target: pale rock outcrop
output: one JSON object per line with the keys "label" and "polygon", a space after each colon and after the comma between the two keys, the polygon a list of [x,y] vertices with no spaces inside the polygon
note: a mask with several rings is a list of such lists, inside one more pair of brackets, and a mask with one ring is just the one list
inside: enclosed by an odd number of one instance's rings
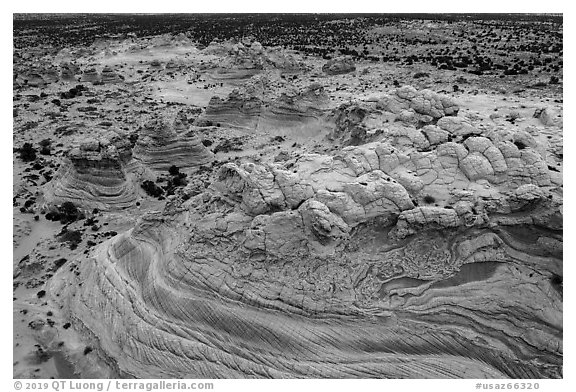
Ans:
{"label": "pale rock outcrop", "polygon": [[76,76],[80,74],[80,69],[77,65],[70,63],[62,63],[60,66],[60,76],[61,80],[66,81],[76,81]]}
{"label": "pale rock outcrop", "polygon": [[119,74],[116,73],[113,68],[108,65],[106,65],[103,69],[101,73],[101,79],[103,83],[117,83],[122,82],[122,79]]}
{"label": "pale rock outcrop", "polygon": [[540,108],[536,110],[533,116],[534,117],[539,119],[543,125],[547,126],[551,126],[562,125],[562,120],[558,114],[553,108],[549,107],[543,107],[545,108]]}
{"label": "pale rock outcrop", "polygon": [[203,145],[199,137],[195,136],[193,132],[179,132],[174,128],[174,124],[170,123],[161,119],[154,119],[145,123],[139,131],[138,139],[133,150],[135,160],[141,162],[150,169],[164,171],[173,165],[185,169],[205,164],[211,162],[213,158],[213,154]]}
{"label": "pale rock outcrop", "polygon": [[[304,155],[287,171],[280,165],[224,164],[211,188],[186,200],[173,199],[164,212],[147,214],[132,230],[99,245],[91,259],[81,264],[78,277],[63,269],[68,279],[56,279],[50,292],[59,294],[53,299],[75,298],[63,305],[77,328],[88,328],[98,338],[97,349],[114,360],[115,370],[124,376],[259,377],[558,377],[561,371],[561,300],[545,279],[528,277],[535,265],[544,261],[521,253],[527,246],[506,230],[491,231],[490,222],[498,219],[506,200],[520,204],[548,200],[545,191],[530,183],[498,199],[482,201],[473,189],[454,191],[453,207],[415,206],[407,189],[383,172],[393,166],[385,158],[395,154],[397,161],[418,162],[384,143],[345,148],[338,156]],[[549,249],[544,267],[549,275],[558,270],[556,238],[541,234],[538,241]],[[534,211],[523,209],[506,224],[532,219]],[[389,323],[391,315],[402,315],[402,323]],[[538,318],[532,312],[544,299],[549,306],[537,308]],[[536,358],[549,364],[545,368],[532,362]],[[515,321],[492,316],[505,313]],[[539,333],[522,335],[530,327]],[[358,341],[372,349],[358,349]],[[422,350],[435,356],[431,362]],[[514,353],[522,349],[521,359]],[[410,362],[409,369],[400,364]]]}
{"label": "pale rock outcrop", "polygon": [[[557,378],[562,376],[562,295],[551,279],[561,273],[562,192],[552,183],[545,157],[526,134],[477,129],[472,120],[454,117],[459,108],[451,99],[431,92],[402,87],[381,101],[344,107],[339,139],[374,115],[372,107],[418,123],[387,125],[369,143],[344,147],[331,155],[303,154],[279,163],[222,163],[209,184],[199,192],[191,184],[168,200],[164,211],[145,214],[133,228],[100,244],[76,270],[61,269],[47,291],[51,300],[60,305],[75,329],[91,331],[93,349],[123,377],[254,378],[306,377],[475,378]],[[210,120],[245,126],[255,117],[266,117],[267,94],[256,90],[232,93],[226,100],[214,99],[205,115],[179,114],[174,125],[159,121],[148,122],[141,130],[133,155],[150,168],[163,169],[174,163],[182,167],[210,161],[205,151],[184,145],[187,124]],[[287,112],[308,105],[310,92],[289,92],[280,98]],[[242,55],[260,50],[251,39],[228,48]],[[83,154],[101,153],[102,141],[84,141]]]}
{"label": "pale rock outcrop", "polygon": [[48,204],[55,205],[68,201],[85,208],[97,208],[103,210],[123,209],[132,207],[138,194],[134,184],[135,180],[128,170],[127,165],[131,158],[131,147],[125,135],[114,130],[96,132],[97,136],[80,139],[68,153],[53,179],[48,183],[44,190],[44,197]]}
{"label": "pale rock outcrop", "polygon": [[356,69],[355,65],[352,59],[344,57],[339,57],[330,60],[322,66],[322,71],[329,75],[337,75],[349,73],[355,71]]}
{"label": "pale rock outcrop", "polygon": [[461,225],[460,219],[457,213],[454,209],[447,209],[439,207],[418,207],[401,213],[398,219],[395,229],[397,233],[393,233],[400,238],[404,238],[415,233],[422,228],[440,230],[450,228],[455,228]]}
{"label": "pale rock outcrop", "polygon": [[272,116],[276,116],[281,117],[289,121],[299,120],[309,118],[315,119],[322,116],[324,108],[326,108],[329,101],[329,98],[323,86],[317,83],[314,83],[300,90],[295,88],[291,89],[285,89],[278,98],[271,102],[270,109]]}
{"label": "pale rock outcrop", "polygon": [[157,59],[153,59],[150,63],[150,68],[155,70],[164,68],[163,67],[163,65],[161,61]]}
{"label": "pale rock outcrop", "polygon": [[459,112],[459,107],[453,98],[439,94],[427,89],[418,91],[413,86],[404,86],[391,92],[391,94],[380,98],[379,105],[382,109],[396,114],[398,120],[413,123],[429,124],[446,116],[454,116]]}
{"label": "pale rock outcrop", "polygon": [[98,82],[101,80],[101,76],[96,69],[96,68],[91,67],[86,69],[85,69],[82,74],[81,79],[82,82],[90,82],[95,83],[93,82]]}
{"label": "pale rock outcrop", "polygon": [[444,130],[437,126],[427,125],[421,129],[431,146],[435,146],[440,144],[445,143],[449,140],[450,133],[448,131]]}
{"label": "pale rock outcrop", "polygon": [[329,136],[330,139],[335,140],[341,140],[346,145],[355,145],[362,144],[365,142],[367,135],[367,128],[363,121],[369,114],[369,110],[361,105],[353,103],[347,103],[342,105],[335,110],[333,112],[335,127]]}
{"label": "pale rock outcrop", "polygon": [[201,114],[195,124],[199,126],[220,124],[222,126],[252,130],[275,130],[287,128],[300,127],[307,123],[320,121],[326,109],[328,97],[322,86],[313,84],[300,89],[286,89],[277,97],[267,97],[264,92],[268,90],[268,82],[266,78],[255,76],[248,81],[243,88],[233,90],[225,99],[215,96],[211,98],[205,112]]}
{"label": "pale rock outcrop", "polygon": [[209,102],[205,112],[198,118],[197,125],[202,125],[208,122],[216,124],[219,123],[232,127],[247,128],[255,128],[262,109],[263,104],[261,99],[254,95],[248,94],[238,89],[234,89],[225,100],[217,96],[212,97]]}
{"label": "pale rock outcrop", "polygon": [[481,131],[472,126],[472,124],[467,120],[461,117],[441,117],[436,124],[440,129],[447,131],[450,135],[455,136],[460,136],[476,134],[481,134]]}

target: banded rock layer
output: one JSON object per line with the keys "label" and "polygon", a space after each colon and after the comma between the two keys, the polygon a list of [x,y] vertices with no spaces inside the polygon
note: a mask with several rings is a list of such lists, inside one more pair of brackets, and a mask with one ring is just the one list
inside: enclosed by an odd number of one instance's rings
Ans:
{"label": "banded rock layer", "polygon": [[126,166],[131,158],[131,147],[125,136],[114,131],[103,131],[96,137],[88,138],[80,140],[77,147],[73,147],[68,153],[53,179],[46,186],[44,190],[44,197],[49,204],[59,204],[65,201],[70,201],[77,205],[87,208],[97,208],[104,210],[130,208],[136,200],[137,194],[132,177]]}
{"label": "banded rock layer", "polygon": [[[181,168],[188,168],[204,164],[211,162],[213,155],[192,132],[176,130],[172,124],[162,120],[155,119],[147,122],[140,130],[138,139],[133,151],[135,159],[142,162],[149,168],[155,170],[167,170],[170,166],[175,165]],[[182,118],[176,118],[176,126],[181,129],[185,125]]]}
{"label": "banded rock layer", "polygon": [[103,83],[118,83],[122,81],[121,77],[109,66],[108,65],[103,68],[102,72],[101,77]]}
{"label": "banded rock layer", "polygon": [[197,124],[202,125],[207,123],[218,124],[222,126],[250,131],[269,131],[276,132],[281,129],[302,128],[317,122],[321,122],[328,102],[328,97],[322,86],[316,84],[312,84],[300,90],[291,88],[285,90],[277,97],[265,97],[262,91],[266,89],[266,81],[259,78],[253,78],[251,88],[236,89],[231,92],[226,99],[215,96],[211,99],[205,112],[199,116]]}
{"label": "banded rock layer", "polygon": [[210,74],[214,79],[239,80],[246,79],[259,74],[266,70],[279,70],[284,73],[294,73],[304,71],[308,69],[305,63],[299,55],[290,52],[281,47],[264,48],[260,43],[250,38],[238,42],[234,40],[230,40],[222,42],[215,41],[202,51],[207,54],[211,54],[219,56],[217,64],[217,69]]}
{"label": "banded rock layer", "polygon": [[[385,134],[385,140],[343,149],[338,155],[305,155],[284,164],[222,164],[211,187],[198,195],[173,199],[163,213],[150,213],[133,229],[99,245],[92,259],[80,266],[80,275],[54,280],[52,289],[77,327],[86,329],[98,339],[98,349],[120,375],[139,377],[331,377],[438,378],[442,377],[493,378],[562,378],[562,290],[554,277],[562,274],[562,198],[538,150],[518,147],[501,132],[459,139],[454,128],[435,124],[458,141],[433,141],[425,135],[444,133],[420,128],[400,143],[398,134]],[[435,191],[436,205],[426,204],[431,193]]]}

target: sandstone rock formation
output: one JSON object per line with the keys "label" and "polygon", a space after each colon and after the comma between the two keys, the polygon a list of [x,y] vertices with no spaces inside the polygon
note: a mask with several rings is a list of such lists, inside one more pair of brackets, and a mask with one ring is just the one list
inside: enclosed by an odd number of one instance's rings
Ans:
{"label": "sandstone rock formation", "polygon": [[101,76],[95,68],[91,67],[84,70],[81,77],[81,81],[84,82],[89,82],[93,83],[95,82],[99,82],[101,78]]}
{"label": "sandstone rock formation", "polygon": [[265,96],[266,87],[266,81],[261,78],[253,77],[243,89],[234,89],[225,100],[217,96],[212,97],[205,112],[199,116],[196,125],[202,125],[211,124],[253,131],[260,130],[271,130],[288,129],[296,127],[302,128],[310,121],[315,122],[323,117],[328,99],[327,95],[322,86],[316,84],[312,84],[301,89],[286,88],[276,97]]}
{"label": "sandstone rock formation", "polygon": [[338,57],[340,58],[335,58],[330,60],[323,65],[322,71],[329,75],[337,75],[344,74],[352,72],[356,70],[354,63],[350,58],[342,57]]}
{"label": "sandstone rock formation", "polygon": [[[561,272],[561,262],[555,246],[562,225],[561,196],[555,193],[541,156],[530,148],[519,151],[513,143],[493,137],[469,137],[462,143],[440,141],[432,151],[418,151],[417,146],[382,141],[345,149],[335,156],[308,154],[282,164],[223,164],[210,188],[195,196],[179,196],[167,205],[165,212],[146,215],[135,228],[102,244],[89,262],[79,267],[84,286],[62,278],[52,289],[63,298],[79,298],[67,304],[72,319],[98,337],[102,354],[114,359],[116,369],[121,375],[139,377],[444,377],[558,377],[561,364],[561,296],[550,288],[550,277]],[[525,253],[526,233],[533,227],[540,244],[547,244],[549,251],[536,256]],[[547,306],[532,306],[544,297],[550,301]]]}
{"label": "sandstone rock formation", "polygon": [[213,78],[225,80],[246,79],[252,76],[259,74],[268,69],[279,70],[285,73],[295,73],[305,71],[309,69],[301,57],[288,51],[281,47],[275,47],[265,48],[258,42],[254,40],[245,38],[239,42],[236,40],[229,40],[221,42],[217,41],[210,42],[210,45],[203,50],[204,53],[219,56],[218,65],[217,70],[211,74]]}
{"label": "sandstone rock formation", "polygon": [[36,87],[44,87],[47,83],[45,79],[43,78],[41,70],[31,70],[27,72],[22,76],[23,80],[23,83],[29,86]]}
{"label": "sandstone rock formation", "polygon": [[238,89],[236,89],[230,93],[226,99],[215,96],[211,98],[204,114],[199,119],[199,125],[204,124],[208,121],[212,124],[223,123],[231,127],[235,127],[251,129],[255,128],[261,111],[262,101],[256,96],[250,95]]}
{"label": "sandstone rock formation", "polygon": [[61,80],[66,81],[76,81],[76,77],[80,72],[80,71],[79,67],[73,64],[69,63],[62,63],[60,66],[60,76]]}
{"label": "sandstone rock formation", "polygon": [[416,124],[424,124],[432,123],[445,116],[455,116],[458,112],[459,108],[452,98],[427,90],[418,91],[413,86],[404,86],[391,92],[391,94],[380,98],[379,105],[382,109],[396,114],[398,120],[405,122]]}
{"label": "sandstone rock formation", "polygon": [[157,59],[155,59],[150,62],[150,67],[153,69],[161,69],[163,66],[161,62]]}
{"label": "sandstone rock formation", "polygon": [[51,182],[47,186],[44,191],[44,195],[48,204],[55,205],[68,201],[87,209],[97,208],[103,210],[122,209],[132,207],[137,195],[134,181],[126,167],[131,158],[131,146],[125,135],[112,130],[108,131],[97,131],[95,136],[83,138],[68,152],[64,161]]}
{"label": "sandstone rock formation", "polygon": [[208,163],[212,160],[212,153],[201,143],[200,139],[187,129],[183,132],[177,132],[172,124],[160,119],[154,119],[144,124],[140,130],[138,139],[133,151],[135,160],[141,162],[147,167],[154,170],[165,171],[171,166],[175,165],[180,168],[189,168]]}
{"label": "sandstone rock formation", "polygon": [[[563,378],[563,158],[560,24],[550,15],[536,30],[522,20],[537,16],[513,16],[523,22],[507,24],[505,15],[476,24],[452,14],[450,23],[412,18],[372,25],[383,17],[230,16],[137,16],[59,17],[58,21],[73,20],[70,34],[53,34],[54,23],[15,22],[13,115],[14,305],[14,378],[368,378]],[[515,32],[487,53],[485,40]],[[116,21],[137,22],[134,35]],[[479,26],[482,34],[461,36]],[[521,38],[529,46],[511,47]],[[177,21],[174,26],[148,21]],[[106,28],[112,37],[96,37]],[[228,39],[242,29],[244,37]]]}
{"label": "sandstone rock formation", "polygon": [[117,83],[122,81],[121,77],[108,65],[103,68],[101,75],[101,79],[103,83]]}

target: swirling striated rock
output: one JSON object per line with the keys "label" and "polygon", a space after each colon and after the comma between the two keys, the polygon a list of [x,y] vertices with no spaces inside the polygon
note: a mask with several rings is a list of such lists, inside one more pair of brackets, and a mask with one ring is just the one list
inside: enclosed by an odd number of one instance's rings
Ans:
{"label": "swirling striated rock", "polygon": [[339,57],[337,58],[331,59],[322,66],[322,71],[329,75],[338,75],[353,72],[357,69],[356,68],[352,59],[345,57]]}
{"label": "swirling striated rock", "polygon": [[84,70],[81,77],[81,81],[84,82],[89,82],[93,83],[95,82],[99,82],[101,78],[101,76],[95,68],[91,67]]}
{"label": "swirling striated rock", "polygon": [[[498,170],[501,161],[489,138],[469,137],[465,145],[448,141],[431,151],[420,152],[406,144],[399,147],[384,141],[344,149],[337,156],[305,155],[292,162],[289,171],[282,164],[226,164],[220,167],[212,186],[199,195],[172,199],[163,213],[149,214],[133,229],[100,245],[90,261],[81,264],[78,276],[64,270],[65,277],[53,280],[51,289],[75,325],[96,338],[93,344],[116,372],[126,377],[344,377],[435,378],[446,377],[493,378],[556,378],[562,376],[562,295],[553,277],[562,274],[561,197],[550,187],[538,185],[540,177],[529,176],[536,152],[518,162],[523,172]],[[467,177],[468,165],[459,166],[468,155],[485,157],[493,171],[481,183]],[[448,209],[441,206],[416,206],[413,199],[439,185],[449,190]],[[420,180],[422,188],[404,186]]]}
{"label": "swirling striated rock", "polygon": [[[357,225],[355,230],[333,210],[313,196],[295,207],[288,205],[313,194],[315,189],[295,191],[296,197],[283,197],[281,181],[270,177],[263,167],[241,169],[227,164],[220,173],[225,199],[218,198],[219,192],[202,194],[183,205],[170,206],[164,215],[150,214],[133,230],[112,239],[98,248],[93,259],[81,264],[78,277],[55,280],[51,291],[58,294],[75,324],[98,337],[98,348],[120,375],[139,377],[470,377],[560,377],[561,358],[561,308],[559,295],[551,287],[546,277],[558,270],[558,261],[549,257],[532,257],[517,250],[518,241],[486,230],[455,235],[415,237],[409,242],[380,241],[372,222]],[[440,223],[455,221],[413,209],[402,212],[418,211]],[[250,201],[255,189],[265,192],[253,206]],[[274,206],[274,210],[259,215],[262,206]],[[329,177],[312,170],[308,176]],[[528,278],[536,266],[540,276]],[[83,286],[75,285],[75,279],[83,279]],[[549,306],[534,306],[545,301]]]}
{"label": "swirling striated rock", "polygon": [[175,129],[173,125],[161,119],[153,119],[144,124],[139,132],[139,136],[133,151],[135,160],[142,162],[146,166],[151,169],[164,171],[173,165],[186,169],[211,162],[213,155],[201,142],[202,141],[191,132],[179,132]]}
{"label": "swirling striated rock", "polygon": [[[225,163],[216,171],[211,185],[200,192],[190,185],[168,201],[165,211],[145,215],[134,228],[98,246],[90,259],[79,266],[78,275],[63,268],[48,290],[76,327],[93,337],[91,344],[117,374],[127,377],[231,377],[546,378],[562,378],[562,263],[563,203],[561,185],[554,181],[547,160],[556,147],[537,142],[528,130],[477,129],[470,119],[455,117],[459,107],[448,97],[404,87],[383,100],[346,105],[336,109],[334,139],[347,140],[356,128],[367,131],[358,142],[374,141],[341,149],[333,155],[306,154],[278,163]],[[254,79],[250,88],[235,91],[225,100],[214,98],[205,113],[180,111],[173,126],[157,119],[144,125],[133,154],[152,169],[163,170],[173,164],[185,168],[210,160],[200,143],[188,141],[187,126],[213,120],[224,125],[257,129],[264,119],[319,113],[324,94],[317,85],[303,91],[289,90],[277,100],[270,100],[257,85],[265,79]],[[398,121],[373,132],[375,123],[383,123],[387,113],[416,117],[417,121]]]}
{"label": "swirling striated rock", "polygon": [[135,201],[137,193],[132,176],[126,169],[126,165],[131,159],[130,144],[125,135],[112,130],[96,132],[98,136],[85,138],[77,142],[77,147],[73,147],[67,154],[64,160],[54,177],[44,188],[44,197],[48,204],[60,204],[66,201],[70,201],[85,208],[97,208],[101,210],[107,210],[122,209],[131,207]]}
{"label": "swirling striated rock", "polygon": [[101,79],[103,83],[117,83],[122,82],[122,78],[108,65],[106,65],[103,69],[101,75]]}

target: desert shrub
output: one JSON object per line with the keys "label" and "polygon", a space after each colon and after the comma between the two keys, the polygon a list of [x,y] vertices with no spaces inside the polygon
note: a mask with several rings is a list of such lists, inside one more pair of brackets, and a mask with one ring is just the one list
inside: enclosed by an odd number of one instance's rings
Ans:
{"label": "desert shrub", "polygon": [[434,197],[430,195],[425,195],[423,199],[425,203],[429,204],[433,204],[436,201]]}
{"label": "desert shrub", "polygon": [[61,217],[61,215],[59,212],[55,211],[50,211],[45,214],[45,218],[50,221],[59,221]]}
{"label": "desert shrub", "polygon": [[155,183],[149,180],[145,180],[141,185],[142,188],[149,196],[156,197],[156,198],[162,196],[164,192],[162,188],[158,187]]}
{"label": "desert shrub", "polygon": [[66,242],[70,244],[70,248],[72,249],[76,248],[81,241],[82,241],[82,232],[81,232],[77,230],[72,230],[70,231],[66,229],[62,230],[58,235],[58,237],[61,242]]}
{"label": "desert shrub", "polygon": [[51,140],[49,139],[43,139],[38,143],[41,148],[40,150],[40,154],[43,155],[50,155],[51,153]]}
{"label": "desert shrub", "polygon": [[173,175],[168,181],[166,186],[164,188],[166,195],[173,195],[175,192],[177,188],[182,187],[188,184],[188,182],[186,178],[188,176],[184,173],[178,173],[177,175]]}
{"label": "desert shrub", "polygon": [[23,144],[21,148],[19,150],[19,156],[22,161],[26,162],[30,162],[35,160],[36,158],[36,150],[33,146],[32,144],[27,142]]}
{"label": "desert shrub", "polygon": [[58,211],[60,214],[60,222],[64,224],[76,221],[77,220],[82,219],[84,215],[82,213],[72,202],[68,201],[58,207]]}
{"label": "desert shrub", "polygon": [[56,270],[60,268],[62,266],[67,262],[67,259],[65,258],[60,258],[54,261],[54,269]]}

